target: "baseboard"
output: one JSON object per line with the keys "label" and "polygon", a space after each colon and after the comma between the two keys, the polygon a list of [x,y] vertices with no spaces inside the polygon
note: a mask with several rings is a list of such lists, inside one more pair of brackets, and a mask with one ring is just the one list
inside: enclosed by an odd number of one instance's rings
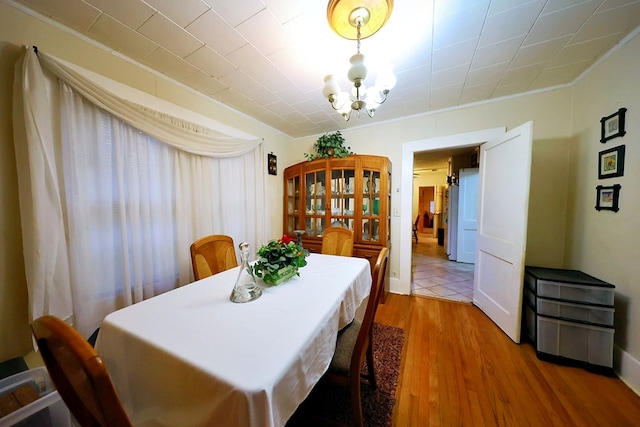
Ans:
{"label": "baseboard", "polygon": [[389,283],[389,291],[390,293],[401,294],[406,294],[405,290],[401,287],[400,280],[397,278],[390,278]]}
{"label": "baseboard", "polygon": [[614,346],[614,369],[619,378],[633,391],[640,396],[640,361],[636,359],[628,353],[616,346]]}

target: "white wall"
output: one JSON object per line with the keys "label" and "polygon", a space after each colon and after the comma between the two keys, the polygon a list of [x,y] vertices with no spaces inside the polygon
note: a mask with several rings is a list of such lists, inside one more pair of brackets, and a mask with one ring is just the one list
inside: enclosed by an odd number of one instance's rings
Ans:
{"label": "white wall", "polygon": [[[636,35],[631,41],[600,64],[574,86],[573,115],[572,121],[574,140],[572,144],[568,206],[568,235],[566,251],[566,266],[578,269],[615,285],[616,317],[615,341],[620,350],[615,362],[623,365],[623,377],[630,378],[635,373],[634,389],[640,391],[640,193],[640,82],[640,36]],[[598,152],[625,144],[625,168],[623,177],[598,180]],[[600,119],[615,112],[622,107],[627,108],[626,119],[626,135],[609,141],[605,144],[600,143]],[[619,212],[595,211],[596,185],[621,184]]]}

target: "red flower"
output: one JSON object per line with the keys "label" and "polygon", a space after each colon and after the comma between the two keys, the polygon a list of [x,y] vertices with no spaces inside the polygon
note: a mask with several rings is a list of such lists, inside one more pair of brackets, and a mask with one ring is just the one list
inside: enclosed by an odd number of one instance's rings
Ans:
{"label": "red flower", "polygon": [[284,235],[280,238],[280,242],[287,244],[293,241],[293,239],[287,235],[286,234],[282,234]]}

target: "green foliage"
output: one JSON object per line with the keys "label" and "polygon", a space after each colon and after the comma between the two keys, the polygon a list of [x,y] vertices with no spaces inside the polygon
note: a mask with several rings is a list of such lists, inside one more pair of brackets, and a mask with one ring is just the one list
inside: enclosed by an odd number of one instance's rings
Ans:
{"label": "green foliage", "polygon": [[319,158],[328,158],[332,157],[341,158],[346,157],[355,153],[351,152],[351,147],[345,147],[344,144],[345,140],[339,131],[329,134],[325,134],[318,138],[313,147],[316,153],[304,153],[305,158],[309,161]]}
{"label": "green foliage", "polygon": [[279,240],[273,240],[262,246],[257,252],[258,258],[257,262],[253,266],[253,270],[256,276],[262,278],[266,281],[274,281],[279,277],[278,271],[288,266],[293,266],[296,270],[296,274],[299,276],[297,269],[307,265],[306,257],[308,254],[303,248],[287,237]]}

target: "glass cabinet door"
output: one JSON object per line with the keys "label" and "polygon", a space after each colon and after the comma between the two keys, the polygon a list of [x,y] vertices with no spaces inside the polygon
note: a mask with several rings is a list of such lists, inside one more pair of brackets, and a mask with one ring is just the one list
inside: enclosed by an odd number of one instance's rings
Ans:
{"label": "glass cabinet door", "polygon": [[286,201],[287,205],[287,216],[286,233],[293,236],[293,231],[300,228],[300,223],[301,195],[300,191],[301,181],[301,177],[298,175],[287,180],[286,185],[286,193],[287,197]]}
{"label": "glass cabinet door", "polygon": [[305,229],[307,236],[312,236],[321,237],[325,227],[326,195],[325,181],[326,174],[324,170],[320,170],[305,174],[305,189],[306,193],[305,202],[306,220]]}
{"label": "glass cabinet door", "polygon": [[355,173],[354,169],[332,169],[330,180],[330,210],[331,226],[339,226],[347,228],[354,232],[356,203],[355,198]]}
{"label": "glass cabinet door", "polygon": [[380,210],[381,200],[381,188],[380,171],[375,170],[363,169],[362,200],[362,212],[361,237],[363,241],[374,242],[380,242],[380,237],[379,233],[380,229],[380,222],[381,214]]}

